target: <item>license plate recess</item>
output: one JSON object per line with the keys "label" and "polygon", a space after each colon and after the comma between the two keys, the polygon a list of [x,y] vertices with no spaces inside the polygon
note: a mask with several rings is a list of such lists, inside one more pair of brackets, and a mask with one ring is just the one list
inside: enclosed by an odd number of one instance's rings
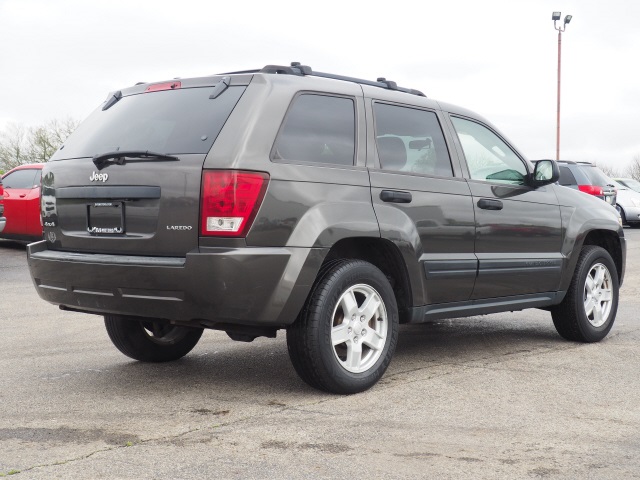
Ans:
{"label": "license plate recess", "polygon": [[95,202],[87,205],[87,231],[93,235],[119,235],[124,234],[125,228],[124,204],[121,202],[113,202],[107,201],[105,202]]}

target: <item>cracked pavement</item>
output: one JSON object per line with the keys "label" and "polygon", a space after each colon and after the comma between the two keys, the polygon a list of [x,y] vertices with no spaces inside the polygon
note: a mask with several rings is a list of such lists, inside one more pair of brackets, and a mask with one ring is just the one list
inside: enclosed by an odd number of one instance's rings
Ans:
{"label": "cracked pavement", "polygon": [[615,326],[602,343],[586,345],[563,341],[556,333],[548,313],[536,310],[445,321],[435,324],[402,326],[395,358],[380,383],[366,393],[345,397],[316,392],[298,379],[288,359],[283,331],[274,339],[258,339],[252,343],[233,342],[222,332],[207,331],[193,352],[177,363],[154,365],[137,363],[121,355],[109,340],[100,317],[61,311],[38,298],[29,278],[23,245],[0,240],[0,474],[22,479],[143,479],[236,478],[240,479],[369,478],[510,479],[516,478],[587,479],[640,478],[640,318],[640,230],[624,229],[628,240],[627,271]]}

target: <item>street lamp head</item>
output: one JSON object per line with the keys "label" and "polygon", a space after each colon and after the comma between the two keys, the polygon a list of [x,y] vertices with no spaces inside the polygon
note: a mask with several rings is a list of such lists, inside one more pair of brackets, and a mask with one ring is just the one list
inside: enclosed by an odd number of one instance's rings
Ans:
{"label": "street lamp head", "polygon": [[564,23],[565,25],[569,23],[570,23],[571,19],[572,19],[572,15],[566,15],[564,19]]}
{"label": "street lamp head", "polygon": [[561,12],[553,12],[552,16],[552,20],[556,21],[561,19]]}

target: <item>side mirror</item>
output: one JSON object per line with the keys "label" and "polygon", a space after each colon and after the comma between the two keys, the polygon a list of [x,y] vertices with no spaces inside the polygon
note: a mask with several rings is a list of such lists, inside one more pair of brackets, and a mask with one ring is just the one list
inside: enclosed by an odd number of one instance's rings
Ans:
{"label": "side mirror", "polygon": [[553,160],[540,160],[535,163],[534,171],[531,177],[531,185],[534,187],[538,187],[558,182],[560,173],[558,164]]}

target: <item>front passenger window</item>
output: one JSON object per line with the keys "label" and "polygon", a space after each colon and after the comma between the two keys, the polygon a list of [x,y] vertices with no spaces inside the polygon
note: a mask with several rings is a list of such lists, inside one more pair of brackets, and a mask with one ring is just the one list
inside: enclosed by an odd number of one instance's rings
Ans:
{"label": "front passenger window", "polygon": [[500,183],[523,185],[527,174],[527,170],[523,162],[508,145],[489,129],[480,124],[462,118],[450,117],[457,132],[472,179]]}

